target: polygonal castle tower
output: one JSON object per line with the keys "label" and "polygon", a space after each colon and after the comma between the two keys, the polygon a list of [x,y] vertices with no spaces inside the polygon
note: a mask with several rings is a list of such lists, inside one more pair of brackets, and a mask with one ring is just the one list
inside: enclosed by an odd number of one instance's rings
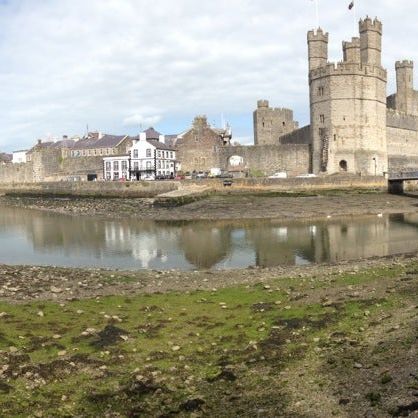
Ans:
{"label": "polygonal castle tower", "polygon": [[312,167],[315,174],[331,174],[345,172],[366,175],[381,175],[388,170],[388,159],[386,133],[386,96],[387,72],[381,65],[382,25],[379,20],[367,18],[359,22],[360,37],[352,38],[351,42],[343,42],[343,61],[336,64],[328,62],[328,34],[320,30],[308,32],[309,72],[311,123]]}

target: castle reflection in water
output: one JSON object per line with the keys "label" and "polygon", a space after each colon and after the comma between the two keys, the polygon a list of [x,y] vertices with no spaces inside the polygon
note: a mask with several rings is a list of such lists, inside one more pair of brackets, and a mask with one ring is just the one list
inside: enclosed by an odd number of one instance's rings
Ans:
{"label": "castle reflection in water", "polygon": [[0,212],[0,262],[16,264],[45,264],[135,269],[200,269],[245,267],[252,265],[268,267],[272,266],[332,262],[418,251],[418,214],[393,215],[380,217],[376,216],[283,223],[278,220],[258,221],[142,222],[134,219],[114,220],[67,216],[32,210],[1,207]]}

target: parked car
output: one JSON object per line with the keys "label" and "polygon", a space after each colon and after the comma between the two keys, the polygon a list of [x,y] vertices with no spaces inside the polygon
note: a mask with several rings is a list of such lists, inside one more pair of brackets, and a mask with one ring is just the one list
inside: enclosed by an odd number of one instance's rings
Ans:
{"label": "parked car", "polygon": [[295,176],[298,178],[313,178],[317,177],[317,175],[310,173],[306,173],[308,174],[302,174],[304,175]]}
{"label": "parked car", "polygon": [[208,176],[208,174],[206,172],[200,171],[196,174],[196,178],[199,179],[207,178]]}
{"label": "parked car", "polygon": [[190,172],[186,172],[184,176],[185,179],[187,180],[191,180],[192,178],[192,176]]}
{"label": "parked car", "polygon": [[179,174],[177,176],[176,174],[175,180],[181,180],[185,179],[185,175]]}
{"label": "parked car", "polygon": [[273,174],[274,175],[268,176],[268,178],[273,179],[284,179],[288,177],[286,172],[277,172]]}

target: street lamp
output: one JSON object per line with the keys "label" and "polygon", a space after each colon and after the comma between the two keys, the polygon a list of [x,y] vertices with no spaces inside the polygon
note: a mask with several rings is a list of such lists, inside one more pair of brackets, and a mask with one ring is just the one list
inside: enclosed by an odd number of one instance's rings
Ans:
{"label": "street lamp", "polygon": [[372,159],[374,162],[374,171],[375,173],[374,175],[376,178],[377,174],[377,161],[376,157],[373,157]]}

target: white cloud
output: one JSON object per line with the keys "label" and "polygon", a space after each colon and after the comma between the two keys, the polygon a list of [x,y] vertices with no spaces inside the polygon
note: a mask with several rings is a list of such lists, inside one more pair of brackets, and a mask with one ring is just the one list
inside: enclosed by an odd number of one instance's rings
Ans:
{"label": "white cloud", "polygon": [[134,114],[124,118],[123,123],[124,126],[143,126],[144,129],[150,126],[156,125],[163,118],[159,115],[149,116],[145,116],[138,114]]}
{"label": "white cloud", "polygon": [[[193,0],[88,0],[45,0],[41,2],[30,0],[18,0],[10,2],[0,2],[0,150],[26,147],[50,131],[55,135],[84,133],[86,124],[92,129],[113,133],[134,133],[138,124],[159,124],[157,129],[168,134],[188,128],[195,114],[208,114],[209,119],[217,118],[220,113],[235,115],[230,120],[235,136],[252,138],[251,113],[259,97],[269,99],[272,105],[291,107],[302,125],[309,121],[306,49],[306,31],[315,25],[314,3],[308,0],[283,1],[271,0],[214,0],[204,3]],[[418,11],[418,3],[407,0],[371,0],[357,3],[357,15],[378,15],[384,23],[384,64],[389,70],[389,94],[394,88],[394,60],[405,58],[418,60],[416,16]],[[330,33],[330,61],[341,60],[341,41],[354,35],[353,13],[348,11],[348,0],[320,0],[321,25]]]}

